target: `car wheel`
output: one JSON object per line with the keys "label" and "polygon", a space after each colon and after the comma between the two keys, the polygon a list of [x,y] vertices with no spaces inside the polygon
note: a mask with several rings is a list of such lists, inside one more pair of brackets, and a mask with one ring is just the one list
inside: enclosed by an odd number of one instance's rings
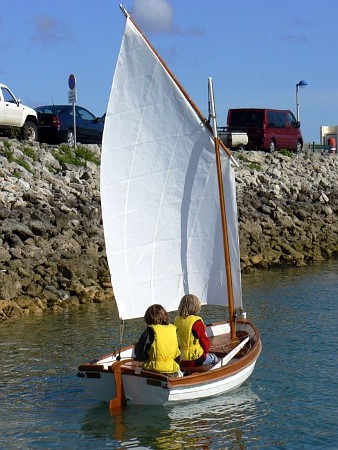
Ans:
{"label": "car wheel", "polygon": [[272,153],[274,153],[276,149],[276,144],[274,140],[272,139],[270,142],[269,148],[269,152]]}
{"label": "car wheel", "polygon": [[75,142],[74,138],[74,134],[73,130],[68,130],[66,136],[66,141],[69,146],[74,146],[74,142]]}
{"label": "car wheel", "polygon": [[303,144],[302,146],[302,141],[300,140],[297,141],[296,149],[296,153],[300,153],[302,150]]}
{"label": "car wheel", "polygon": [[237,146],[237,150],[241,151],[245,149],[245,146],[242,144],[238,144]]}
{"label": "car wheel", "polygon": [[37,129],[36,125],[32,122],[27,121],[24,125],[23,128],[23,139],[29,141],[29,142],[33,142],[37,140]]}

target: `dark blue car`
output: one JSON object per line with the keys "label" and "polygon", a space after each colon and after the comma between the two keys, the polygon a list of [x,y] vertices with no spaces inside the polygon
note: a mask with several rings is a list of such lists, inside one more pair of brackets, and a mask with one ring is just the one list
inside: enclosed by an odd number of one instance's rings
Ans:
{"label": "dark blue car", "polygon": [[[65,142],[71,146],[74,145],[74,130],[73,105],[56,105],[40,106],[35,108],[38,115],[38,120],[37,129],[39,142],[55,144]],[[101,144],[104,125],[104,118],[95,117],[90,111],[80,106],[75,106],[76,112],[76,141],[82,143],[94,143]]]}

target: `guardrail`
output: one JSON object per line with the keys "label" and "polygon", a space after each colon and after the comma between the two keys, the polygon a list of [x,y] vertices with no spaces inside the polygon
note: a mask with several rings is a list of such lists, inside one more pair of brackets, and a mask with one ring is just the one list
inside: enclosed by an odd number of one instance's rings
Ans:
{"label": "guardrail", "polygon": [[310,147],[312,149],[313,153],[318,152],[322,153],[323,154],[330,154],[334,155],[336,153],[336,149],[324,144],[316,144],[314,141]]}

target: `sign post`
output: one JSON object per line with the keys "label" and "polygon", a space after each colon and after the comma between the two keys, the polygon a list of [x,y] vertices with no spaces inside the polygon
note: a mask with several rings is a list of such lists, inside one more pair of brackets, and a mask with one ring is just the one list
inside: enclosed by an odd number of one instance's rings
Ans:
{"label": "sign post", "polygon": [[75,105],[77,100],[77,93],[75,88],[76,86],[76,80],[75,75],[71,74],[68,79],[68,84],[69,88],[68,95],[68,99],[69,103],[72,103],[73,109],[73,121],[74,145],[74,149],[76,149],[76,109]]}

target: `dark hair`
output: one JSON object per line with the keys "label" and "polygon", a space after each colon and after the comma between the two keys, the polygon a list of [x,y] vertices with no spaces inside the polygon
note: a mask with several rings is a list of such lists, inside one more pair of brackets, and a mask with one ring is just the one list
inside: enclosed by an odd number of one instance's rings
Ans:
{"label": "dark hair", "polygon": [[167,325],[170,323],[169,315],[165,309],[160,305],[159,304],[156,304],[149,306],[146,311],[144,317],[144,319],[147,325],[154,325],[158,324]]}

